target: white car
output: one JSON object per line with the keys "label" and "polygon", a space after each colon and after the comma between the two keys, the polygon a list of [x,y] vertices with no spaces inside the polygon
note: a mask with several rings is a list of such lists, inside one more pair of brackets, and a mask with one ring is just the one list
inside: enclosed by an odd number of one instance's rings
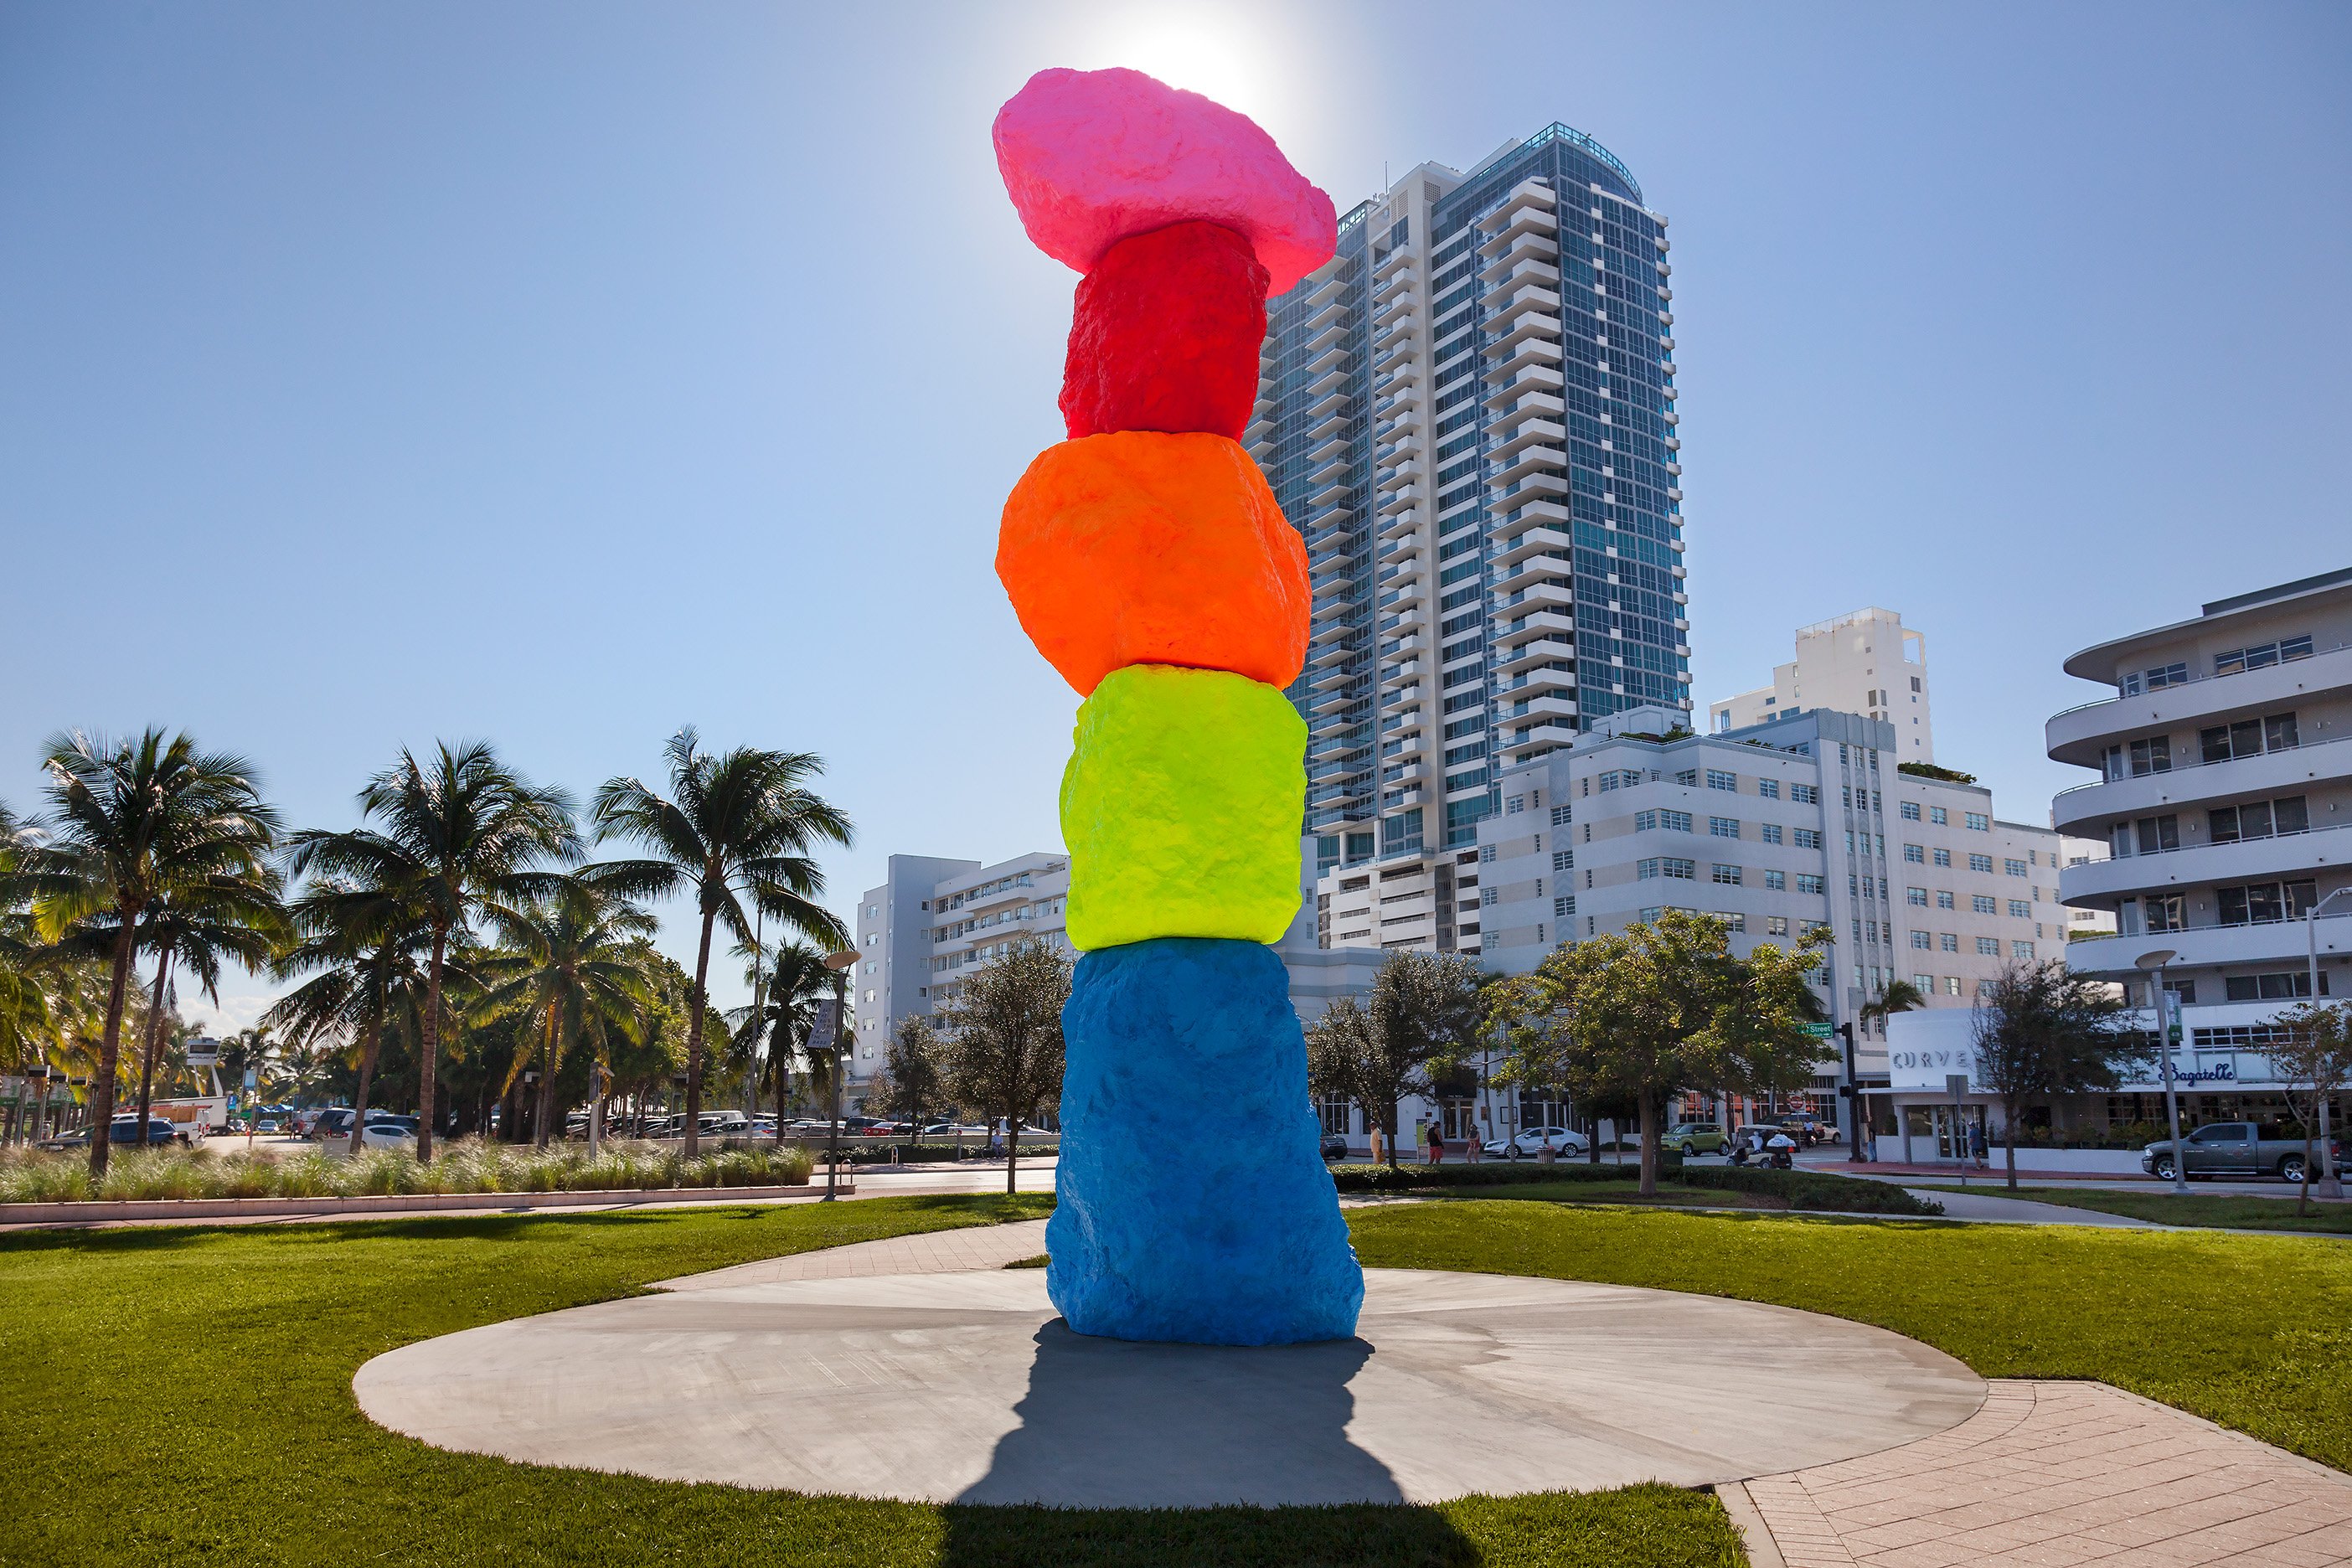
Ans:
{"label": "white car", "polygon": [[1525,1128],[1511,1139],[1490,1142],[1483,1145],[1482,1152],[1486,1157],[1507,1159],[1534,1159],[1548,1142],[1557,1156],[1581,1155],[1588,1151],[1588,1139],[1575,1130],[1555,1127]]}
{"label": "white car", "polygon": [[[370,1120],[362,1129],[361,1142],[362,1149],[388,1149],[414,1153],[417,1143],[415,1134],[396,1121]],[[330,1152],[339,1149],[348,1149],[348,1133],[329,1144]]]}

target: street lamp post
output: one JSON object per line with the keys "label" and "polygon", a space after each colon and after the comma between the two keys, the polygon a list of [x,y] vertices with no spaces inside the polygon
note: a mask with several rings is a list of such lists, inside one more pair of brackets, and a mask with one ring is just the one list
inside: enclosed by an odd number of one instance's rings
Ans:
{"label": "street lamp post", "polygon": [[830,954],[822,962],[834,974],[835,1008],[832,1047],[835,1062],[831,1073],[827,1189],[823,1202],[836,1201],[838,1151],[842,1079],[847,1057],[845,996],[847,973],[858,960],[855,950],[845,950]]}
{"label": "street lamp post", "polygon": [[[2319,1156],[2321,1166],[2320,1195],[2338,1199],[2342,1196],[2341,1173],[2330,1153],[2331,1096],[2315,1096],[2319,1100]],[[2320,898],[2307,910],[2305,915],[2310,1001],[2316,1006],[2321,991],[2315,921],[2327,904],[2338,898],[2352,895],[2352,884],[2337,889]]]}
{"label": "street lamp post", "polygon": [[2154,949],[2138,956],[2137,966],[2149,976],[2151,1008],[2155,1017],[2156,1036],[2160,1055],[2174,1169],[2172,1185],[2175,1194],[2187,1194],[2185,1146],[2182,1142],[2167,1004],[2161,979],[2163,968],[2178,955],[2176,950]]}

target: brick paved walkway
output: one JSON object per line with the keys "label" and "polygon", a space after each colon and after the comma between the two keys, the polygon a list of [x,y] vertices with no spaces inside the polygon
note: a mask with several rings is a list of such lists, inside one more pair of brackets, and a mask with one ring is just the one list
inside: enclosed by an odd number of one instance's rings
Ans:
{"label": "brick paved walkway", "polygon": [[1746,1489],[1772,1540],[1750,1542],[1756,1568],[1946,1568],[1961,1563],[2062,1568],[2096,1563],[2143,1568],[2212,1563],[2309,1568],[2352,1563],[2352,1478],[2177,1410],[2096,1383],[1995,1379],[1984,1408],[1952,1431],[1875,1455],[1747,1482]]}

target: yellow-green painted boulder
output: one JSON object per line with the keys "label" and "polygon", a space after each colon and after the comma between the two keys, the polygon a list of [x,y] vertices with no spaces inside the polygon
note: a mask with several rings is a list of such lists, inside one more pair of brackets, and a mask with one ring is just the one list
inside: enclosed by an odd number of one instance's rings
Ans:
{"label": "yellow-green painted boulder", "polygon": [[1066,928],[1073,947],[1092,950],[1165,937],[1231,938],[1270,943],[1279,939],[1299,908],[1306,724],[1280,689],[1231,672],[1134,664],[1106,676],[1080,709],[1060,797],[1061,821],[1072,868]]}

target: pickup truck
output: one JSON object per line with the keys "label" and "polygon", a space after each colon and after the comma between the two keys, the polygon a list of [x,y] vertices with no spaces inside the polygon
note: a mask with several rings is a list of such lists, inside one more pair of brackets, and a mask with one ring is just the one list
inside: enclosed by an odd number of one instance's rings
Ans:
{"label": "pickup truck", "polygon": [[[2186,1147],[2185,1175],[2191,1180],[2202,1177],[2274,1177],[2297,1184],[2304,1179],[2305,1144],[2300,1131],[2290,1126],[2231,1121],[2202,1125],[2181,1141]],[[2175,1145],[2168,1140],[2146,1146],[2141,1158],[2142,1170],[2167,1182],[2174,1175]],[[2342,1140],[2335,1139],[2337,1169],[2341,1169]]]}

